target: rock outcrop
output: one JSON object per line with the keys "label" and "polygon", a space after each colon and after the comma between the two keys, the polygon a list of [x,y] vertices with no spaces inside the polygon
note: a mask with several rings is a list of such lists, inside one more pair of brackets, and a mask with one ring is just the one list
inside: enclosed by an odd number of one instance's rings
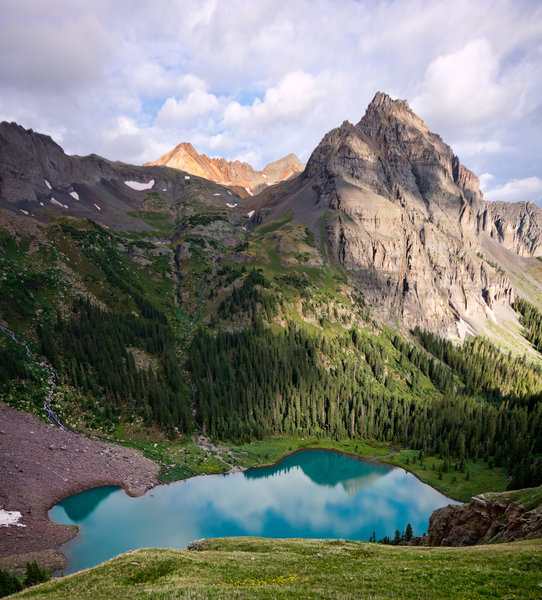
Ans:
{"label": "rock outcrop", "polygon": [[182,143],[155,161],[148,163],[144,166],[161,165],[178,169],[232,188],[241,196],[252,196],[266,187],[291,178],[303,171],[304,165],[294,154],[290,154],[283,158],[268,164],[262,171],[257,171],[249,163],[238,161],[228,161],[223,158],[210,158],[204,154],[199,154],[190,143]]}
{"label": "rock outcrop", "polygon": [[515,254],[523,257],[542,256],[542,209],[531,202],[519,202],[515,203],[495,201],[496,202],[484,202],[478,213],[478,229],[480,233],[484,233]]}
{"label": "rock outcrop", "polygon": [[542,512],[537,509],[528,511],[522,505],[517,502],[506,503],[488,500],[478,496],[472,498],[468,504],[460,505],[451,505],[435,510],[429,520],[428,534],[422,538],[417,538],[412,542],[416,545],[437,546],[466,546],[482,543],[505,542],[542,537]]}
{"label": "rock outcrop", "polygon": [[482,331],[488,322],[496,320],[499,306],[508,312],[515,296],[515,290],[494,255],[485,249],[484,240],[491,239],[501,249],[524,256],[539,256],[541,242],[542,212],[531,204],[516,205],[484,202],[477,176],[462,165],[451,149],[411,110],[406,100],[393,100],[385,94],[377,93],[362,119],[355,125],[347,122],[326,134],[311,156],[303,174],[292,182],[264,192],[246,206],[257,210],[255,219],[275,218],[281,212],[294,211],[294,218],[313,228],[315,235],[324,234],[323,244],[329,260],[345,268],[350,276],[350,283],[359,289],[385,320],[409,328],[420,326],[447,336],[463,338],[468,332]]}

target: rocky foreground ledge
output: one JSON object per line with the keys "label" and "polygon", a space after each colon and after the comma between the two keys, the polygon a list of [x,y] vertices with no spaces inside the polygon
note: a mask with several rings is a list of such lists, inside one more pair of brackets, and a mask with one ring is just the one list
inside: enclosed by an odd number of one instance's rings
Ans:
{"label": "rocky foreground ledge", "polygon": [[9,525],[0,525],[0,566],[15,566],[29,559],[35,559],[48,568],[61,569],[65,567],[65,559],[58,551],[59,547],[77,534],[74,527],[53,523],[48,517],[48,509],[67,496],[92,488],[105,485],[121,486],[130,496],[139,496],[158,483],[159,466],[132,449],[101,442],[38,421],[30,415],[12,409],[0,402],[0,512],[4,515],[13,514],[17,519],[4,519]]}
{"label": "rocky foreground ledge", "polygon": [[524,498],[536,505],[531,511],[514,499],[514,492],[498,494],[484,494],[472,498],[468,504],[447,506],[434,511],[430,518],[427,536],[412,539],[413,545],[428,546],[466,546],[499,542],[510,542],[525,539],[542,538],[542,506],[539,501],[541,492],[539,488],[532,488],[532,492],[528,490],[522,490]]}

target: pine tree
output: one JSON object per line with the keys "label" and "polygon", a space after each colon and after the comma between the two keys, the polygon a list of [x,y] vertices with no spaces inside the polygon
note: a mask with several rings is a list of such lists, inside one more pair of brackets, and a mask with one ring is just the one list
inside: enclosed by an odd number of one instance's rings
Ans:
{"label": "pine tree", "polygon": [[16,593],[22,590],[23,586],[20,581],[15,575],[11,574],[5,569],[0,569],[0,597],[2,597]]}
{"label": "pine tree", "polygon": [[35,560],[26,563],[26,571],[24,581],[25,586],[32,586],[49,580],[50,578],[46,571],[40,568]]}

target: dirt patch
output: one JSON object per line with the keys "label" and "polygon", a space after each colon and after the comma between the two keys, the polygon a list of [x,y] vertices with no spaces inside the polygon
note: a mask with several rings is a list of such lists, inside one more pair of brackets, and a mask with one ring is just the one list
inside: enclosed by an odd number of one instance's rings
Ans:
{"label": "dirt patch", "polygon": [[22,557],[17,555],[39,552],[35,557],[43,566],[63,568],[62,555],[57,555],[60,563],[51,565],[51,552],[41,555],[45,551],[56,550],[77,533],[74,527],[54,523],[48,519],[48,509],[67,496],[92,488],[107,485],[121,486],[130,496],[139,496],[158,483],[159,466],[134,450],[105,443],[37,421],[34,417],[17,411],[0,402],[0,509],[21,512],[20,526],[0,527],[0,561],[7,559],[20,564]]}
{"label": "dirt patch", "polygon": [[232,452],[225,448],[214,445],[206,436],[199,432],[194,435],[194,444],[206,453],[209,457],[213,457],[217,459],[229,468],[229,473],[246,470],[233,464],[233,457]]}

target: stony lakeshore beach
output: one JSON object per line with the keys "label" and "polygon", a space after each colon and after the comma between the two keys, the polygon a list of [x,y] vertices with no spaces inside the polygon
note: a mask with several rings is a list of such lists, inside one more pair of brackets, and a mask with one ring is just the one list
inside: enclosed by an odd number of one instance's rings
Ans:
{"label": "stony lakeshore beach", "polygon": [[62,545],[77,534],[74,527],[53,523],[48,517],[49,509],[65,497],[95,487],[107,485],[121,486],[130,496],[139,496],[158,483],[157,479],[159,466],[134,450],[106,443],[38,421],[30,415],[19,412],[0,402],[0,513],[5,517],[0,524],[0,567],[13,568],[24,564],[26,560],[35,559],[48,569],[61,569],[65,567],[65,559],[59,550]]}

